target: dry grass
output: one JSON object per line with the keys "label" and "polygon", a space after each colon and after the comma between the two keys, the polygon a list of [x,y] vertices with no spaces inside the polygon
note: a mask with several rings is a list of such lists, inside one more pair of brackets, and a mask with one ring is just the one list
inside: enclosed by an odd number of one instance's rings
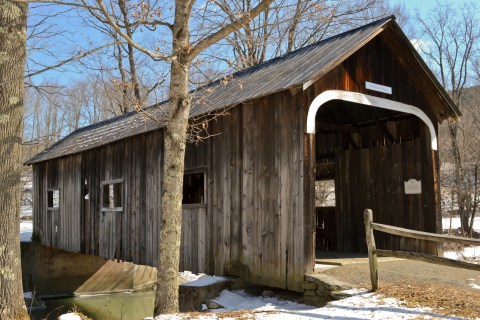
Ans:
{"label": "dry grass", "polygon": [[430,283],[417,283],[413,282],[409,283],[383,283],[377,292],[388,297],[394,297],[405,302],[407,307],[431,307],[435,312],[446,315],[453,316],[453,315],[463,317],[475,319],[480,317],[480,290],[471,289],[457,288]]}

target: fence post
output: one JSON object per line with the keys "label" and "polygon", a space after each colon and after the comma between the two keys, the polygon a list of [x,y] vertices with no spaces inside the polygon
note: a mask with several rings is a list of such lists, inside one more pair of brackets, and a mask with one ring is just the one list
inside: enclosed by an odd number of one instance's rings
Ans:
{"label": "fence post", "polygon": [[369,262],[370,276],[372,287],[372,291],[376,291],[378,288],[378,274],[377,255],[375,251],[376,249],[375,241],[372,227],[373,219],[373,214],[371,209],[365,209],[364,214],[365,229],[366,235],[366,240],[368,251]]}

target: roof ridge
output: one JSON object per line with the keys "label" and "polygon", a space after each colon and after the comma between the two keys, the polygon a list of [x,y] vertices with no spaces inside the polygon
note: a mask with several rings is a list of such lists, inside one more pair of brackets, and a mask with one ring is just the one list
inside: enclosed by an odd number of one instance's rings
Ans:
{"label": "roof ridge", "polygon": [[[259,74],[268,78],[269,74],[264,75],[263,71],[272,69],[280,75],[287,70],[284,64],[295,64],[298,59],[302,60],[311,52],[324,50],[328,50],[314,60],[321,64],[325,63],[324,59],[333,59],[332,55],[339,54],[330,47],[332,43],[349,41],[351,36],[353,41],[358,41],[357,33],[363,37],[362,32],[376,25],[380,26],[386,22],[396,18],[393,16],[389,16],[343,32],[266,61],[256,65],[227,75],[233,79],[225,89],[221,89],[213,101],[208,101],[208,105],[215,110],[222,107],[222,104],[239,103],[239,97],[235,95],[237,90],[232,85],[236,80],[241,81],[258,78]],[[30,164],[45,160],[53,155],[47,156],[64,142],[71,150],[54,156],[54,157],[74,153],[107,143],[107,140],[111,142],[130,136],[134,133],[138,134],[153,129],[154,125],[148,125],[147,122],[135,123],[137,118],[143,111],[154,110],[160,106],[168,103],[168,99],[143,108],[139,111],[133,111],[80,128],[67,135],[30,159],[24,164]],[[218,87],[224,78],[222,77],[189,91],[192,96],[192,108],[189,117],[195,116],[198,112],[199,102],[195,100],[211,87]],[[94,131],[98,134],[112,134],[111,129],[118,122],[114,137],[104,139],[96,143],[88,143],[84,146],[79,148],[73,148],[69,145],[75,144],[77,140],[92,139],[88,135],[90,131]],[[298,76],[285,81],[281,78],[276,81],[278,89],[285,89],[292,85],[305,81]],[[264,85],[263,84],[252,89],[256,92],[262,91],[265,95],[267,90],[272,93],[274,89],[266,89],[269,84]],[[247,100],[255,96],[246,94],[242,101]],[[148,129],[140,129],[140,126],[148,126]],[[346,50],[345,43],[341,50]],[[200,103],[206,104],[206,100]],[[211,94],[205,95],[210,98]],[[309,70],[304,70],[307,74]],[[161,120],[166,120],[163,116]]]}
{"label": "roof ridge", "polygon": [[359,31],[370,27],[376,24],[380,24],[386,21],[391,20],[396,20],[395,15],[391,15],[386,17],[379,19],[353,29],[348,30],[341,33],[315,42],[284,54],[262,62],[253,66],[248,67],[244,69],[237,71],[216,79],[202,86],[196,88],[189,91],[191,93],[208,88],[222,81],[226,77],[234,77],[243,74],[255,69],[259,69],[263,66],[271,64],[279,60],[283,60],[288,56],[293,56],[299,53],[328,42]]}

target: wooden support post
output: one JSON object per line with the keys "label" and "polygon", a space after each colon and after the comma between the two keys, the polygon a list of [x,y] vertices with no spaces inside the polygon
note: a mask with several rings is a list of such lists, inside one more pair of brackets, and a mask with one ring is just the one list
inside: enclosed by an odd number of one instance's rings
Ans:
{"label": "wooden support post", "polygon": [[376,249],[375,241],[373,231],[372,225],[373,221],[373,214],[371,209],[365,209],[364,213],[364,217],[366,236],[366,241],[368,249],[369,263],[370,275],[372,287],[372,291],[376,291],[378,288],[378,269]]}

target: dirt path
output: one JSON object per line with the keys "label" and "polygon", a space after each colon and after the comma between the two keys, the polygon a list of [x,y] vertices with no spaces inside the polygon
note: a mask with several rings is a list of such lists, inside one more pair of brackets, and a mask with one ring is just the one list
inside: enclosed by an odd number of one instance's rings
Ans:
{"label": "dirt path", "polygon": [[[408,306],[430,306],[440,313],[471,318],[480,318],[480,272],[441,266],[427,263],[405,260],[379,261],[379,293],[404,300]],[[353,263],[330,269],[322,272],[338,279],[360,287],[370,288],[368,263]]]}

